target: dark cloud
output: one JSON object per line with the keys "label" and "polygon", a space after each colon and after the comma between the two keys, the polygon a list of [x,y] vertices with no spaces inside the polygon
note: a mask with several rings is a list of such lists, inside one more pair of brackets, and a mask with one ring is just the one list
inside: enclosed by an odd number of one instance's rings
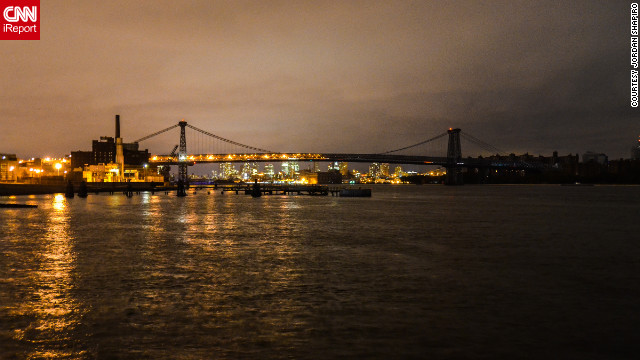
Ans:
{"label": "dark cloud", "polygon": [[[506,151],[537,153],[603,151],[614,157],[625,156],[640,130],[637,113],[629,107],[629,2],[619,1],[446,1],[157,1],[43,2],[41,41],[3,41],[0,77],[2,84],[0,150],[26,156],[58,155],[89,147],[91,139],[113,132],[113,114],[121,114],[126,142],[174,124],[183,117],[194,125],[233,140],[272,150],[295,151],[378,152],[421,141],[456,126]],[[178,141],[164,136],[144,144],[155,152],[167,152]]]}

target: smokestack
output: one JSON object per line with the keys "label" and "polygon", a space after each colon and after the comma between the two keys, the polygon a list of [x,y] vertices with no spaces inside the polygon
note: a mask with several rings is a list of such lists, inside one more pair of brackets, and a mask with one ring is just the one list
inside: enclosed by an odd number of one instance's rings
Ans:
{"label": "smokestack", "polygon": [[115,138],[120,138],[120,120],[119,115],[115,115]]}
{"label": "smokestack", "polygon": [[120,136],[120,119],[118,114],[115,118],[116,122],[116,151],[115,161],[118,166],[119,171],[118,176],[120,177],[119,181],[123,181],[124,167],[123,145],[122,140]]}

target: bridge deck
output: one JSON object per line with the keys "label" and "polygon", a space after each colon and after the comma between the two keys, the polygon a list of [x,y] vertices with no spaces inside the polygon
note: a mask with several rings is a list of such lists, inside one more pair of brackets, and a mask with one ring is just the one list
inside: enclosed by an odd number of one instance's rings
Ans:
{"label": "bridge deck", "polygon": [[[208,154],[188,155],[181,157],[177,155],[153,155],[150,159],[151,163],[159,165],[177,165],[184,164],[193,165],[201,163],[250,162],[308,161],[343,162],[382,163],[444,166],[452,166],[446,157],[420,156],[381,154],[326,153],[253,153],[251,154]],[[462,158],[453,166],[470,168],[483,167],[496,168],[527,169],[540,168],[538,166],[518,161],[509,162],[480,158]]]}

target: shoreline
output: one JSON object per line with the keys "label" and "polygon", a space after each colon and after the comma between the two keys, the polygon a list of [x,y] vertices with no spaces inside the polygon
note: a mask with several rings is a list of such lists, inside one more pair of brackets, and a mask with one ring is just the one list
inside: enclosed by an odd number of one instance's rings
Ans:
{"label": "shoreline", "polygon": [[[166,186],[162,183],[156,182],[119,182],[117,183],[87,183],[87,192],[91,193],[102,192],[119,192],[127,190],[136,192],[141,191],[161,191],[174,190],[175,186]],[[35,195],[62,193],[66,193],[67,183],[59,184],[36,184],[14,183],[0,183],[0,196]],[[77,193],[80,185],[79,183],[73,183],[75,192]]]}

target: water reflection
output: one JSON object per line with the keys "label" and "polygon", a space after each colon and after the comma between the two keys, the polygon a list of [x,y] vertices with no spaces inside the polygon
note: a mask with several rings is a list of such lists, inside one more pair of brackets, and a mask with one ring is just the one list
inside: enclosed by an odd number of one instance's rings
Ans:
{"label": "water reflection", "polygon": [[79,321],[80,306],[71,293],[73,286],[73,277],[75,254],[73,248],[73,235],[70,231],[70,217],[67,201],[62,194],[57,194],[54,198],[46,223],[46,229],[42,237],[36,244],[38,247],[36,255],[39,265],[31,274],[32,294],[29,298],[17,311],[19,315],[25,316],[35,319],[24,329],[19,329],[14,332],[14,339],[29,342],[33,345],[29,358],[57,358],[73,356],[74,350],[68,346],[74,342],[73,332]]}
{"label": "water reflection", "polygon": [[144,228],[151,236],[155,237],[166,231],[164,225],[164,218],[163,214],[165,209],[163,209],[161,197],[157,195],[153,195],[149,192],[143,192],[140,194],[141,212],[144,223]]}

